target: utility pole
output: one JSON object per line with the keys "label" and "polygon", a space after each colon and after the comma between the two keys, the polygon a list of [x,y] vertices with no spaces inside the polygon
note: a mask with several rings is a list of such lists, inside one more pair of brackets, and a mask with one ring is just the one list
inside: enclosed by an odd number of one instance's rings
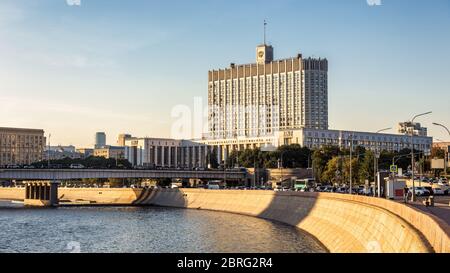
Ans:
{"label": "utility pole", "polygon": [[50,169],[50,141],[51,135],[49,132],[48,147],[47,155],[48,159],[47,157],[48,163],[48,169]]}

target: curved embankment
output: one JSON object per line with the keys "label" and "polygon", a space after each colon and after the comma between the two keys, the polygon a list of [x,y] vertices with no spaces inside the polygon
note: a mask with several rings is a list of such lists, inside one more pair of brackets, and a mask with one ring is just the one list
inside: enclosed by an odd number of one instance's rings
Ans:
{"label": "curved embankment", "polygon": [[441,220],[410,207],[388,200],[368,197],[323,193],[305,193],[261,191],[217,191],[194,189],[154,190],[150,193],[142,192],[142,198],[135,203],[142,205],[151,205],[221,211],[249,215],[282,222],[299,228],[309,233],[315,237],[331,252],[340,252],[344,253],[353,252],[384,252],[393,253],[450,252],[449,226]]}
{"label": "curved embankment", "polygon": [[[81,201],[105,205],[149,205],[221,211],[249,215],[285,223],[302,229],[314,236],[331,252],[399,252],[406,253],[427,252],[450,253],[450,228],[445,222],[433,216],[400,203],[383,199],[360,196],[323,193],[305,193],[261,191],[246,191],[183,189],[144,190],[140,189],[110,189],[60,188],[58,196],[61,200],[74,202]],[[24,188],[0,188],[0,199],[9,200],[23,200],[25,193]]]}

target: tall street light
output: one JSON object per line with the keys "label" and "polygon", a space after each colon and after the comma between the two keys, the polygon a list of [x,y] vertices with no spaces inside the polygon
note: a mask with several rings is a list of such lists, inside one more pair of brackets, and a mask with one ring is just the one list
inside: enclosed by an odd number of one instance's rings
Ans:
{"label": "tall street light", "polygon": [[349,185],[350,183],[350,190],[349,192],[351,196],[353,194],[352,181],[352,160],[353,144],[353,138],[354,138],[353,134],[350,134],[349,136],[350,142],[351,140],[350,145],[350,168],[349,172],[350,178]]}
{"label": "tall street light", "polygon": [[[414,166],[415,165],[414,158],[414,144],[413,140],[414,134],[414,130],[415,129],[411,128],[411,139],[410,137],[411,143],[411,166],[412,182],[412,186],[413,188],[411,200],[413,202],[415,202],[416,198],[415,189],[415,185]],[[412,127],[416,118],[427,115],[433,113],[430,111],[428,112],[416,115],[412,118],[411,123],[411,127]]]}
{"label": "tall street light", "polygon": [[48,169],[50,169],[50,161],[51,163],[50,156],[50,141],[51,135],[49,132],[48,141],[48,145],[47,150],[48,148],[47,155],[48,158],[47,159],[48,166]]}
{"label": "tall street light", "polygon": [[[445,149],[444,162],[444,171],[445,175],[447,175],[448,153],[448,149],[449,148]],[[448,133],[450,137],[450,131],[447,127],[442,124],[437,123],[433,123],[433,125],[438,126],[444,128]]]}
{"label": "tall street light", "polygon": [[[375,142],[374,161],[374,189],[373,196],[376,197],[377,195],[377,187],[378,189],[378,197],[381,197],[380,187],[378,186],[377,185],[378,164],[378,160],[380,156],[380,152],[378,149],[378,142]],[[376,132],[376,134],[378,134],[382,132],[387,131],[392,129],[392,127],[389,128],[381,129]]]}

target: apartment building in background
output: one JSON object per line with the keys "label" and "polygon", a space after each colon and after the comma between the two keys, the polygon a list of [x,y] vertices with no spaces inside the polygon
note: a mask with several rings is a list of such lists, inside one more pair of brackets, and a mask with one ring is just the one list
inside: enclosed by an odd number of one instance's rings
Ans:
{"label": "apartment building in background", "polygon": [[132,135],[130,134],[121,134],[118,136],[117,145],[118,146],[125,146],[125,142],[127,139],[131,139],[132,137]]}
{"label": "apartment building in background", "polygon": [[427,128],[423,127],[422,127],[420,123],[414,123],[407,121],[409,122],[400,122],[398,125],[398,133],[401,134],[406,134],[411,135],[411,133],[415,136],[427,136]]}
{"label": "apartment building in background", "polygon": [[27,165],[36,162],[41,161],[43,158],[44,147],[47,139],[44,136],[44,130],[38,129],[33,129],[11,128],[0,127],[0,166],[17,165]]}
{"label": "apartment building in background", "polygon": [[76,152],[80,154],[81,156],[81,158],[87,158],[94,155],[94,149],[90,148],[80,148],[76,149]]}
{"label": "apartment building in background", "polygon": [[98,157],[103,157],[107,159],[113,158],[114,159],[124,159],[125,157],[125,151],[124,147],[114,146],[109,146],[107,145],[100,148],[98,148],[94,149],[93,154],[93,156]]}

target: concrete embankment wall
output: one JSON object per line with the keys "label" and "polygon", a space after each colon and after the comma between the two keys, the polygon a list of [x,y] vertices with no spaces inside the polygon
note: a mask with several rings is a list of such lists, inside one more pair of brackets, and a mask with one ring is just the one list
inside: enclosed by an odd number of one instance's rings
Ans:
{"label": "concrete embankment wall", "polygon": [[25,189],[23,188],[11,188],[7,187],[9,188],[0,188],[0,200],[8,200],[23,201],[25,197]]}
{"label": "concrete embankment wall", "polygon": [[[58,188],[58,197],[61,201],[80,202],[86,201],[97,204],[106,205],[129,205],[138,199],[142,192],[142,189],[118,188]],[[0,188],[0,200],[23,200],[25,196],[25,188]]]}
{"label": "concrete embankment wall", "polygon": [[77,202],[78,201],[89,201],[93,203],[104,205],[129,205],[136,201],[141,194],[143,189],[119,188],[59,188],[58,193],[59,199],[63,201]]}
{"label": "concrete embankment wall", "polygon": [[[305,193],[261,191],[244,191],[185,189],[144,190],[140,189],[105,189],[59,188],[59,199],[70,201],[89,201],[97,204],[112,205],[153,205],[183,208],[212,210],[242,214],[278,221],[300,228],[314,236],[331,252],[437,252],[450,253],[450,228],[446,223],[435,217],[399,203],[387,200],[361,196],[323,193]],[[25,193],[24,188],[0,188],[0,199],[9,200],[23,200]]]}
{"label": "concrete embankment wall", "polygon": [[391,253],[400,252],[404,253],[439,252],[450,253],[449,227],[443,221],[404,205],[392,201],[367,197],[335,194],[258,191],[211,191],[195,189],[183,189],[175,190],[166,189],[154,191],[137,203],[141,204],[221,211],[249,215],[281,222],[297,227],[313,235],[331,252],[387,252]]}

